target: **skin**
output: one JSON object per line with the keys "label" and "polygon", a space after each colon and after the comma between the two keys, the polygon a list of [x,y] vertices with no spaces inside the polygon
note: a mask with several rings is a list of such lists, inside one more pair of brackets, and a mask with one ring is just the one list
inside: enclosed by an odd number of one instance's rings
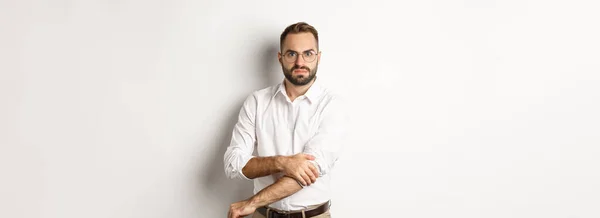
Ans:
{"label": "skin", "polygon": [[[314,156],[300,153],[295,155],[289,156],[254,157],[242,168],[242,173],[247,177],[252,179],[277,173],[282,172],[286,175],[248,199],[231,204],[228,214],[228,218],[240,218],[252,214],[259,207],[265,206],[289,196],[299,191],[302,187],[299,183],[303,185],[310,185],[315,182],[318,176],[318,171],[313,164],[308,161],[314,160]],[[282,51],[278,52],[278,57],[285,77],[284,83],[288,97],[293,102],[297,97],[305,94],[314,82],[321,54],[318,50],[317,41],[311,33],[294,33],[286,36],[282,46]],[[314,51],[317,56],[315,61],[310,62],[306,62],[301,54],[306,51]],[[288,62],[283,59],[283,55],[291,51],[293,51],[298,54],[295,62]]]}
{"label": "skin", "polygon": [[[282,49],[278,54],[278,59],[283,69],[284,75],[289,74],[295,79],[300,80],[310,77],[309,73],[316,76],[317,69],[320,62],[321,54],[318,50],[316,39],[314,37],[311,33],[298,33],[296,34],[289,34],[284,41]],[[294,85],[289,79],[287,75],[284,83],[288,96],[292,102],[299,96],[304,95],[314,82],[314,78],[304,85]],[[299,56],[302,52],[311,50],[317,52],[317,57],[315,61],[311,62],[305,62],[303,57]],[[283,55],[290,51],[294,51],[299,54],[295,62],[290,63],[283,60]],[[310,69],[310,72],[306,72],[306,68]]]}
{"label": "skin", "polygon": [[242,170],[243,173],[247,178],[252,179],[269,175],[276,173],[282,172],[286,175],[292,177],[305,186],[316,182],[318,171],[314,165],[307,161],[316,159],[311,155],[301,153],[291,156],[282,156],[260,157],[254,157],[246,164]]}

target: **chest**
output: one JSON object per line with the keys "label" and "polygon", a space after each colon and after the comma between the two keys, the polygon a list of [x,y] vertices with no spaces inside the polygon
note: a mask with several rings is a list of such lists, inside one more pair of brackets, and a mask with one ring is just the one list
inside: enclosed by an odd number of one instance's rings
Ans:
{"label": "chest", "polygon": [[290,102],[281,101],[274,102],[264,107],[262,111],[257,114],[256,126],[257,142],[257,151],[260,156],[287,155],[291,155],[302,152],[306,143],[317,133],[321,117],[317,105],[313,105],[306,101],[298,101]]}

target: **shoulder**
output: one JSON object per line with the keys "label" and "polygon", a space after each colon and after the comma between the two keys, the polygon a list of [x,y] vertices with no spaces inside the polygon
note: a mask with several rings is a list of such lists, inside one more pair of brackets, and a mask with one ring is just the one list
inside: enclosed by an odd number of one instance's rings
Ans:
{"label": "shoulder", "polygon": [[322,90],[320,99],[321,99],[322,104],[323,103],[329,107],[331,107],[335,108],[339,110],[345,108],[347,102],[345,97],[342,93],[337,90],[328,87],[322,86],[321,85],[321,90]]}
{"label": "shoulder", "polygon": [[273,86],[266,87],[252,92],[246,97],[245,104],[252,104],[256,105],[266,101],[269,101],[272,97],[278,90],[279,89],[279,85],[271,85]]}
{"label": "shoulder", "polygon": [[264,98],[266,97],[269,98],[275,94],[278,91],[280,84],[276,84],[259,90],[253,91],[255,92],[251,93],[257,97]]}
{"label": "shoulder", "polygon": [[279,88],[279,84],[275,85],[274,85],[257,90],[253,91],[250,95],[249,97],[251,97],[255,99],[257,101],[262,101],[270,99],[275,95]]}

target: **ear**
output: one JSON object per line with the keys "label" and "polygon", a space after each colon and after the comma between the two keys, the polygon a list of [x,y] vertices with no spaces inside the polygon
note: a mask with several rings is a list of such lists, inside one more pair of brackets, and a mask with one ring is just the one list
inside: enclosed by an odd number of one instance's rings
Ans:
{"label": "ear", "polygon": [[317,60],[320,64],[321,55],[321,51],[319,51],[318,54]]}
{"label": "ear", "polygon": [[277,57],[278,55],[278,60],[280,63],[281,65],[282,63],[282,56],[281,52],[278,52]]}

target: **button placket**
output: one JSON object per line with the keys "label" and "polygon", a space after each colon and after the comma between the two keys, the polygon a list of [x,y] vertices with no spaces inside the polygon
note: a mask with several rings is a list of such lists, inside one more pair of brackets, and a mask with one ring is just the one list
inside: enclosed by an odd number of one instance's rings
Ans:
{"label": "button placket", "polygon": [[294,119],[294,106],[293,102],[288,102],[288,130],[292,133],[293,133]]}

